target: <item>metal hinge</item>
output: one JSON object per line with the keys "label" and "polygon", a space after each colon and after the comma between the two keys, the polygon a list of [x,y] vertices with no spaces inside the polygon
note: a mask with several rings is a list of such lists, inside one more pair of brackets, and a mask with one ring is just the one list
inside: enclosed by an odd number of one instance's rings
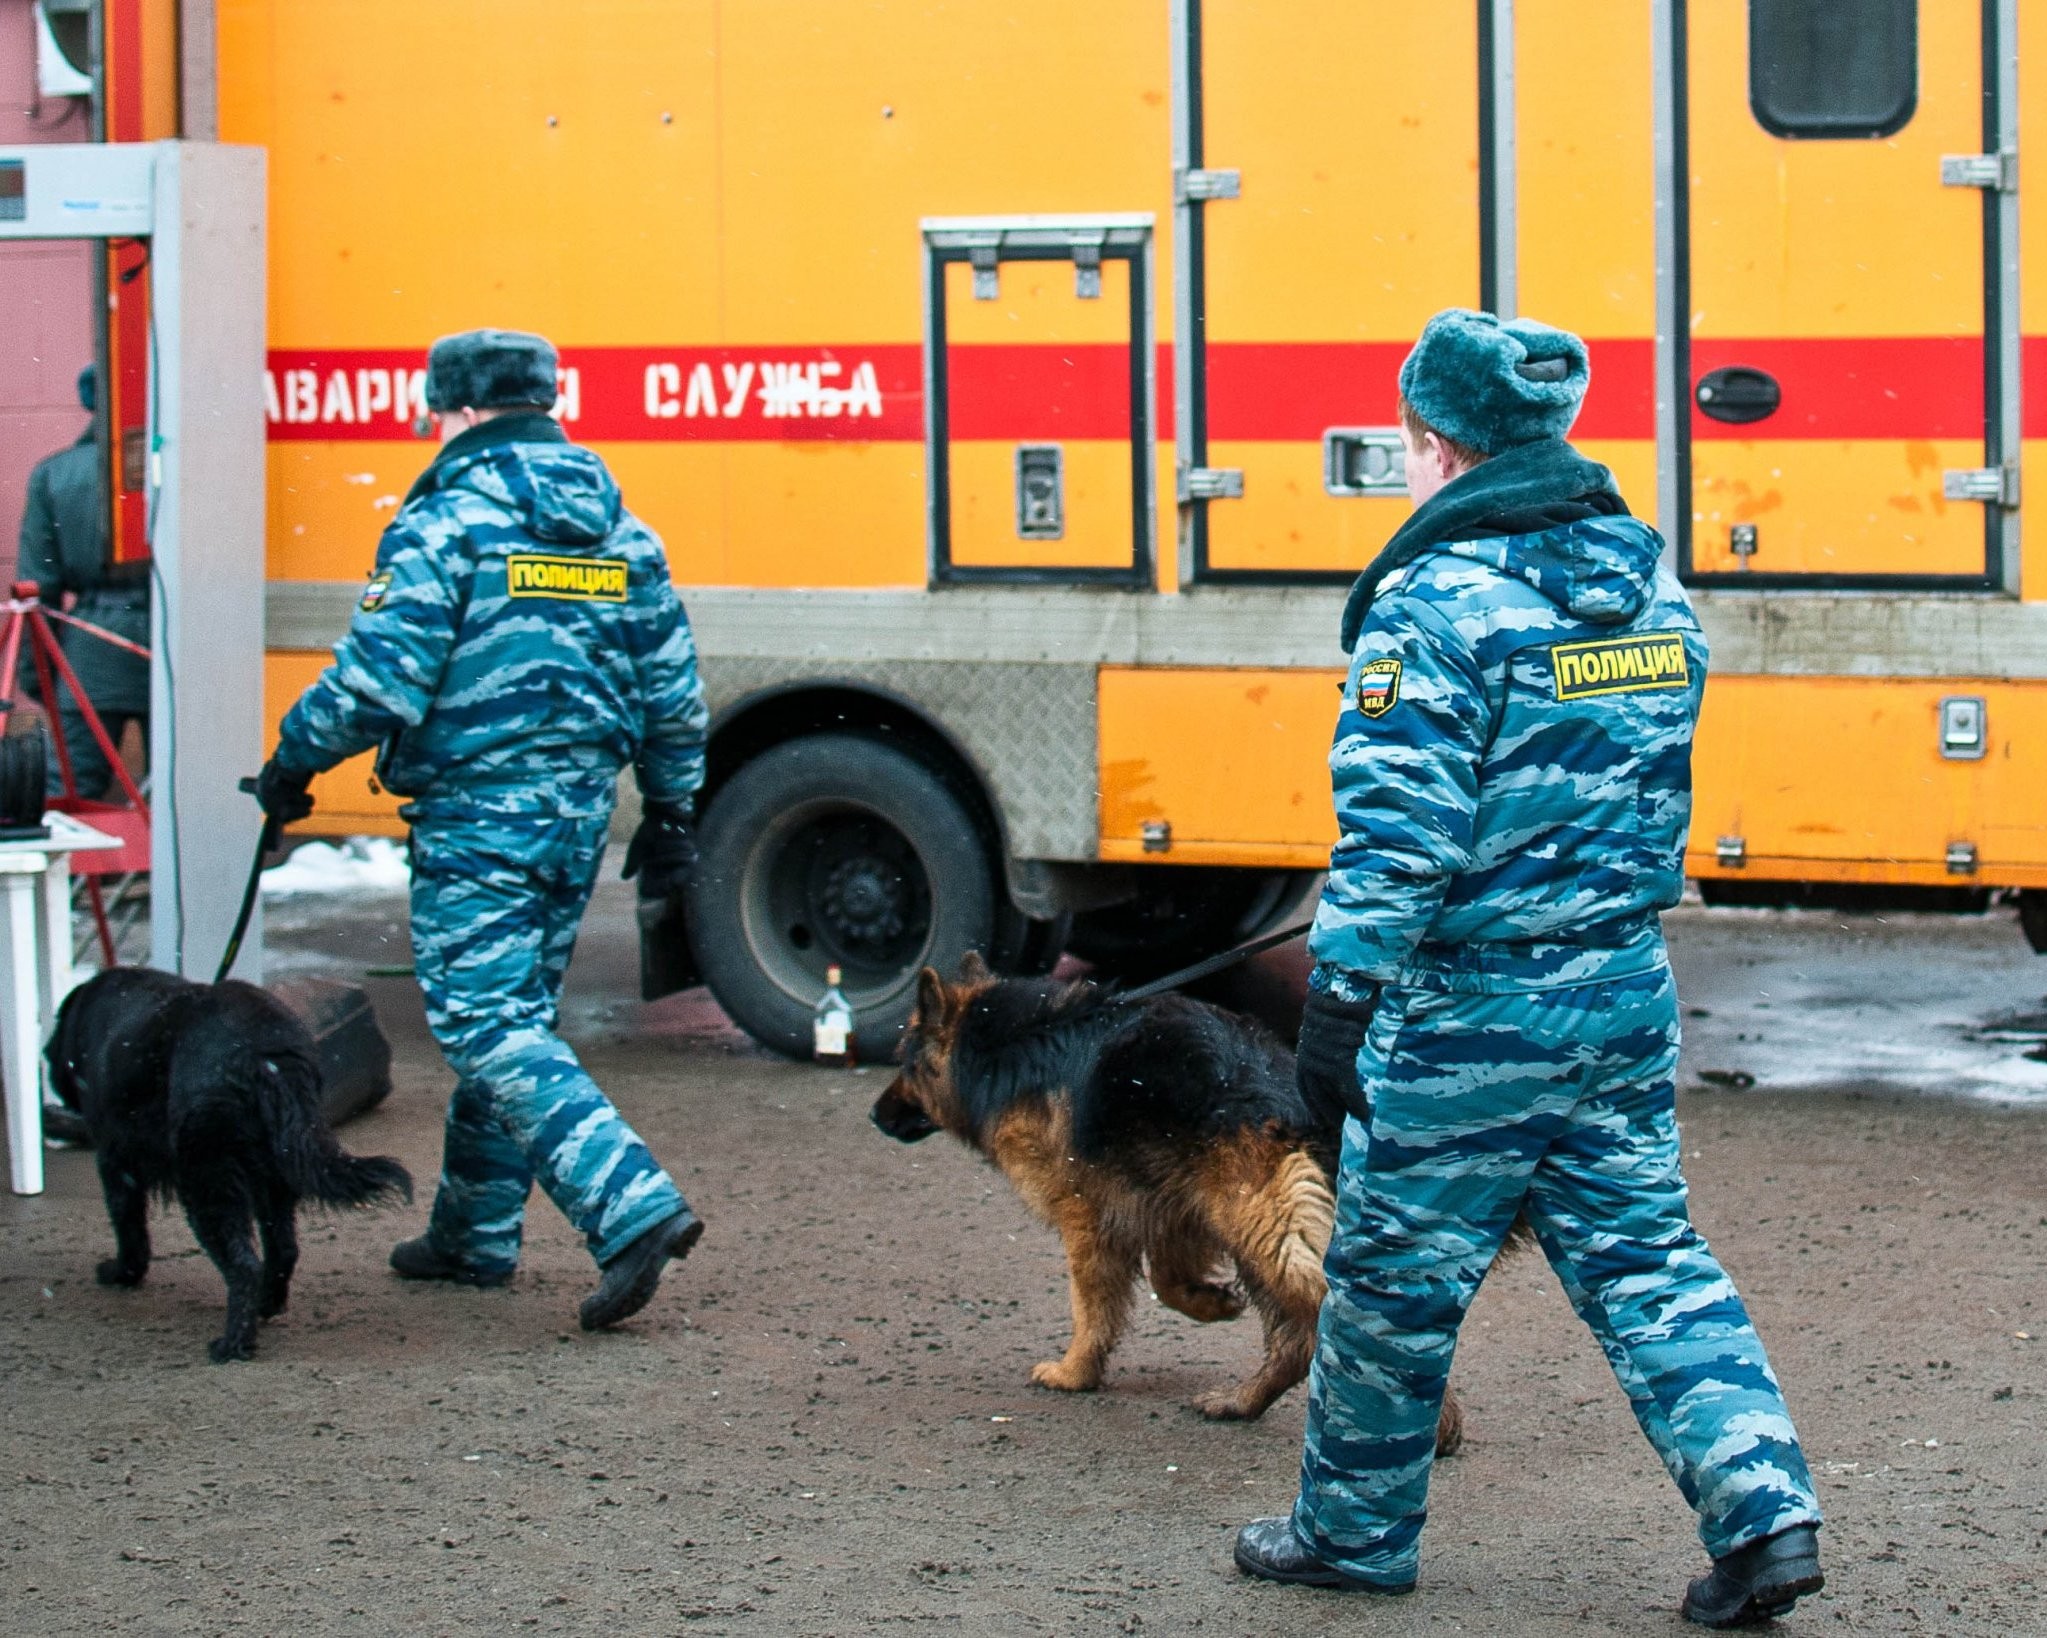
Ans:
{"label": "metal hinge", "polygon": [[1995,153],[1952,155],[1943,155],[1941,161],[1941,181],[1943,186],[1983,189],[2006,193],[2016,193],[2018,185],[2018,156],[2015,150],[2007,149]]}
{"label": "metal hinge", "polygon": [[1142,850],[1147,853],[1161,853],[1170,851],[1172,844],[1172,829],[1170,821],[1144,821],[1141,826]]}
{"label": "metal hinge", "polygon": [[1947,872],[1952,875],[1974,875],[1978,868],[1978,853],[1975,844],[1965,841],[1950,843],[1946,848],[1945,861]]}
{"label": "metal hinge", "polygon": [[1950,500],[1975,501],[2014,509],[2020,504],[2020,481],[2017,463],[2007,463],[1999,467],[1943,470],[1943,497]]}
{"label": "metal hinge", "polygon": [[1000,242],[999,235],[978,236],[969,246],[969,259],[972,272],[972,296],[976,301],[997,301],[1000,296],[999,268]]}
{"label": "metal hinge", "polygon": [[1239,198],[1241,193],[1241,172],[1237,169],[1182,168],[1175,171],[1175,201],[1180,203]]}
{"label": "metal hinge", "polygon": [[1104,235],[1075,235],[1072,244],[1072,254],[1075,271],[1075,298],[1084,300],[1099,299],[1102,293],[1102,247]]}
{"label": "metal hinge", "polygon": [[1178,498],[1181,503],[1243,497],[1244,475],[1242,469],[1236,469],[1182,466],[1179,471]]}
{"label": "metal hinge", "polygon": [[1724,868],[1734,869],[1743,868],[1746,863],[1746,844],[1744,838],[1737,836],[1722,836],[1716,839],[1715,855],[1717,863]]}

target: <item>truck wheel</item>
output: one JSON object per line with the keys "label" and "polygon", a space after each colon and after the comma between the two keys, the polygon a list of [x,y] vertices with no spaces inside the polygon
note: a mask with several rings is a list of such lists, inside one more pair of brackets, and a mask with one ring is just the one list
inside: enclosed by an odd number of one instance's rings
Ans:
{"label": "truck wheel", "polygon": [[912,1006],[917,972],[927,964],[949,973],[969,949],[986,950],[996,927],[998,889],[980,830],[958,796],[928,767],[884,743],[847,733],[791,739],[745,764],[719,790],[700,827],[701,860],[691,887],[690,938],[703,979],[728,1014],[758,1042],[794,1057],[810,1056],[814,1006],[826,987],[826,967],[838,964],[855,1017],[855,1050],[862,1063],[890,1063]]}
{"label": "truck wheel", "polygon": [[2018,895],[2019,918],[2022,932],[2032,950],[2037,954],[2047,954],[2047,892],[2039,889],[2023,889]]}

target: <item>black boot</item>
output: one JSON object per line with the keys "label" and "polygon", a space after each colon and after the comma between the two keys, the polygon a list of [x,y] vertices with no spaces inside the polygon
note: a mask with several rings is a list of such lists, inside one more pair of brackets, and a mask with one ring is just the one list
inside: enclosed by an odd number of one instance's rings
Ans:
{"label": "black boot", "polygon": [[1817,1528],[1812,1525],[1798,1525],[1754,1542],[1714,1561],[1712,1572],[1690,1582],[1680,1610],[1686,1619],[1712,1628],[1726,1628],[1754,1625],[1788,1612],[1798,1598],[1819,1590],[1824,1584],[1817,1551]]}
{"label": "black boot", "polygon": [[488,1289],[504,1286],[512,1277],[513,1270],[483,1271],[473,1269],[440,1251],[426,1234],[395,1245],[389,1257],[390,1267],[402,1277],[411,1280],[437,1280]]}
{"label": "black boot", "polygon": [[686,1207],[644,1232],[604,1266],[599,1287],[580,1307],[580,1324],[588,1332],[616,1325],[644,1307],[654,1294],[667,1261],[685,1256],[703,1233],[704,1224]]}
{"label": "black boot", "polygon": [[1300,1539],[1288,1517],[1271,1517],[1254,1520],[1237,1532],[1233,1559],[1244,1573],[1275,1581],[1338,1590],[1397,1595],[1412,1592],[1415,1583],[1385,1584],[1354,1577],[1317,1558]]}

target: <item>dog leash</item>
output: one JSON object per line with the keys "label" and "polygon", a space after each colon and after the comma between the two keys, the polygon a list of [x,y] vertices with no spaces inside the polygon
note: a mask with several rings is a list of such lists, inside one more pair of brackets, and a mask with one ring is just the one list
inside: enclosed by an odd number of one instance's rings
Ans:
{"label": "dog leash", "polygon": [[[267,856],[282,844],[282,825],[266,815],[234,923],[215,977],[215,984],[224,981],[235,964],[249,924],[260,887],[260,878]],[[254,795],[257,787],[255,778],[243,778],[238,789]]]}
{"label": "dog leash", "polygon": [[1132,990],[1118,993],[1116,1000],[1123,1002],[1143,1001],[1177,989],[1189,983],[1227,969],[1257,954],[1300,937],[1310,930],[1313,922],[1304,922],[1238,946]]}

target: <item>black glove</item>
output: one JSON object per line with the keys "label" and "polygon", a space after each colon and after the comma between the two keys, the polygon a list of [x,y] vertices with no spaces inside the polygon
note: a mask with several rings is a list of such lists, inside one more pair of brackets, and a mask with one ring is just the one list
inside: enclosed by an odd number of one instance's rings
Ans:
{"label": "black glove", "polygon": [[627,880],[640,875],[640,898],[651,900],[666,899],[678,894],[688,885],[699,859],[690,806],[686,804],[648,804],[628,847],[622,874]]}
{"label": "black glove", "polygon": [[256,780],[255,796],[264,814],[280,827],[301,821],[313,813],[315,804],[308,790],[313,775],[294,772],[284,768],[274,756],[264,764]]}
{"label": "black glove", "polygon": [[1347,1115],[1369,1122],[1370,1103],[1357,1075],[1357,1059],[1378,1004],[1376,988],[1370,1000],[1353,1002],[1311,989],[1306,998],[1296,1055],[1297,1086],[1319,1128],[1335,1133]]}

